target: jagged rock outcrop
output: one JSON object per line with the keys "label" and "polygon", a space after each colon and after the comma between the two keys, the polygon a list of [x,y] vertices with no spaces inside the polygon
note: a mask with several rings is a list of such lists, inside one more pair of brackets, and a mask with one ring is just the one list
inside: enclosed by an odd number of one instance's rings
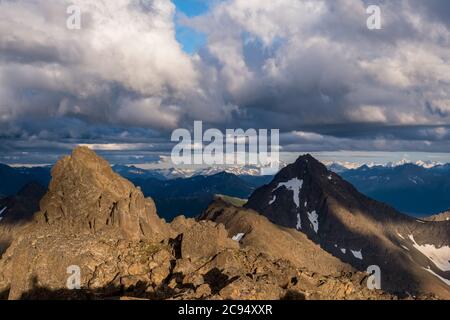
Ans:
{"label": "jagged rock outcrop", "polygon": [[[28,294],[34,297],[45,288],[48,292],[66,288],[67,268],[73,265],[79,266],[81,270],[83,287],[92,291],[136,285],[140,281],[150,282],[152,274],[148,265],[151,261],[148,256],[149,252],[141,247],[152,248],[158,247],[161,241],[176,235],[166,223],[158,217],[154,201],[145,198],[140,190],[124,179],[113,172],[109,164],[88,148],[78,147],[68,156],[63,158],[54,166],[49,190],[40,202],[40,210],[21,229],[15,236],[0,261],[0,290],[8,290],[10,299],[18,299]],[[170,259],[164,262],[165,273],[169,274]]]}
{"label": "jagged rock outcrop", "polygon": [[450,221],[450,211],[449,211],[439,214],[424,218],[423,220],[427,221],[438,222],[446,222]]}
{"label": "jagged rock outcrop", "polygon": [[150,199],[146,199],[140,190],[127,180],[114,173],[108,162],[98,156],[92,151],[85,147],[77,147],[71,155],[63,158],[52,168],[52,180],[49,187],[49,191],[41,201],[40,211],[36,216],[37,222],[51,225],[55,228],[60,228],[64,232],[78,233],[87,231],[94,233],[104,230],[111,232],[118,232],[126,238],[135,240],[150,237],[155,240],[162,239],[168,235],[169,229],[161,219],[157,216],[155,203]]}

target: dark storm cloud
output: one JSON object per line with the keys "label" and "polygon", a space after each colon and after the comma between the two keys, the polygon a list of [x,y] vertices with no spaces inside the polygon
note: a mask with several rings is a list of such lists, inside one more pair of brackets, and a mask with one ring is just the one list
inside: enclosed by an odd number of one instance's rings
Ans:
{"label": "dark storm cloud", "polygon": [[[449,31],[438,18],[432,19],[428,12],[427,2],[423,1],[418,5],[412,1],[302,1],[277,1],[273,7],[254,2],[230,1],[219,6],[207,16],[185,22],[209,35],[208,50],[216,59],[218,67],[230,89],[232,102],[245,110],[246,124],[256,123],[260,126],[282,127],[286,132],[298,130],[363,141],[380,141],[384,138],[394,140],[408,148],[415,146],[407,140],[422,140],[425,148],[435,151],[442,148],[432,142],[447,138],[442,133],[449,121],[447,112],[450,108],[449,75]],[[365,8],[370,4],[381,5],[383,26],[382,30],[372,31],[367,29]],[[363,142],[369,148],[386,148],[384,144]],[[346,141],[342,141],[341,149],[353,145]]]}
{"label": "dark storm cloud", "polygon": [[437,20],[445,24],[450,28],[450,2],[446,0],[429,0],[425,1],[419,0],[414,0],[414,5],[415,3],[416,8],[421,8],[427,14],[429,19],[433,20]]}

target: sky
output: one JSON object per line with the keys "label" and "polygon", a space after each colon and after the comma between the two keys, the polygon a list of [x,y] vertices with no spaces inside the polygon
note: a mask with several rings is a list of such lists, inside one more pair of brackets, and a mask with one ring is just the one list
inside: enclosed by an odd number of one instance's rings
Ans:
{"label": "sky", "polygon": [[183,51],[191,55],[195,53],[206,45],[206,34],[197,30],[178,22],[185,17],[193,18],[207,13],[212,2],[213,1],[201,0],[175,0],[173,2],[176,7],[175,28],[177,41],[181,43]]}
{"label": "sky", "polygon": [[[142,163],[157,162],[172,150],[171,133],[178,128],[192,128],[195,120],[201,120],[208,128],[280,129],[282,153],[290,154],[310,152],[324,156],[349,159],[360,153],[387,161],[408,155],[416,159],[446,158],[450,150],[450,2],[446,0],[327,0],[274,0],[270,1],[250,0],[98,0],[8,0],[0,2],[0,163],[52,163],[79,143],[91,146],[115,163]],[[368,30],[366,9],[369,4],[380,5],[382,30]],[[67,8],[75,4],[81,11],[81,29],[67,29]]]}

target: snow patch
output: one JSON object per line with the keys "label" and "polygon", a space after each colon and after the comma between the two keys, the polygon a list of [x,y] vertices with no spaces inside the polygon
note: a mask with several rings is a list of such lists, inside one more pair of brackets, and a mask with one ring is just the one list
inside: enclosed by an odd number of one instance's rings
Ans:
{"label": "snow patch", "polygon": [[409,248],[403,245],[401,245],[402,248],[407,251],[410,251]]}
{"label": "snow patch", "polygon": [[301,217],[299,213],[297,215],[297,223],[296,228],[297,230],[301,230],[302,227],[301,222]]}
{"label": "snow patch", "polygon": [[6,211],[7,207],[4,207],[4,208],[0,210],[0,223],[2,221],[4,217],[2,217],[2,214]]}
{"label": "snow patch", "polygon": [[240,242],[245,235],[245,233],[239,233],[235,235],[232,239],[233,240],[239,242]]}
{"label": "snow patch", "polygon": [[420,220],[417,219],[416,222],[422,223],[424,224],[427,222]]}
{"label": "snow patch", "polygon": [[318,217],[318,213],[317,215],[316,211],[314,211],[310,213],[307,213],[309,220],[311,223],[316,234],[318,233],[319,226]]}
{"label": "snow patch", "polygon": [[275,194],[273,197],[273,198],[269,203],[269,205],[271,205],[275,202],[277,198]]}
{"label": "snow patch", "polygon": [[297,207],[298,209],[300,206],[300,191],[303,185],[303,180],[299,180],[298,178],[295,178],[287,182],[277,184],[279,185],[273,191],[277,190],[283,186],[287,188],[288,190],[293,191],[293,200]]}
{"label": "snow patch", "polygon": [[344,248],[342,248],[340,249],[343,254],[346,254],[347,250]]}
{"label": "snow patch", "polygon": [[432,274],[436,277],[440,279],[442,281],[449,286],[450,286],[450,280],[447,279],[442,277],[434,272],[430,267],[426,268],[422,268]]}
{"label": "snow patch", "polygon": [[354,257],[358,259],[363,260],[362,251],[362,250],[357,251],[351,250],[352,253]]}
{"label": "snow patch", "polygon": [[406,239],[399,233],[397,233],[398,237],[399,237],[404,240]]}
{"label": "snow patch", "polygon": [[422,246],[416,243],[415,239],[414,239],[413,235],[409,235],[410,240],[413,242],[413,246],[430,260],[433,262],[436,267],[443,271],[450,271],[450,246],[444,246],[440,248],[437,248],[433,245],[427,244]]}

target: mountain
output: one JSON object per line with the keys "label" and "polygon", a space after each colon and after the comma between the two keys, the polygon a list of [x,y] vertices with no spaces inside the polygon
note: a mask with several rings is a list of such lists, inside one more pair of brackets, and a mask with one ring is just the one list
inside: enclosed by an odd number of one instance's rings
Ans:
{"label": "mountain", "polygon": [[[144,197],[141,190],[114,172],[106,161],[87,148],[79,147],[58,162],[52,170],[52,179],[46,194],[40,202],[39,209],[12,238],[0,260],[0,296],[12,299],[114,299],[131,297],[149,299],[260,299],[393,299],[397,297],[378,291],[369,291],[364,284],[366,276],[328,254],[296,230],[289,230],[274,225],[254,212],[246,210],[235,215],[232,211],[234,207],[227,207],[222,217],[216,212],[215,219],[222,219],[226,225],[210,220],[197,220],[178,217],[170,224],[159,218],[152,200]],[[73,289],[73,278],[79,272],[80,287]],[[248,235],[236,236],[239,227],[243,227]],[[276,249],[285,245],[289,246],[282,252]]]}
{"label": "mountain", "polygon": [[[211,168],[193,172],[191,177],[184,177],[190,175],[186,172],[178,169],[158,170],[146,170],[134,166],[114,165],[111,170],[141,187],[146,197],[152,197],[157,204],[161,216],[169,220],[181,214],[191,217],[197,216],[203,212],[216,194],[225,194],[233,197],[246,198],[258,187],[271,181],[271,176],[250,175],[252,169],[245,167],[234,171],[242,175],[238,175],[228,172],[233,170],[224,171],[218,168]],[[45,187],[49,185],[51,167],[15,168],[0,164],[0,181],[4,181],[0,190],[3,197],[15,195],[22,187],[31,182],[36,182]],[[182,176],[177,178],[174,176]]]}
{"label": "mountain", "polygon": [[27,220],[31,219],[33,214],[39,209],[39,203],[42,198],[46,193],[46,189],[38,183],[32,182],[23,187],[16,195],[0,199],[0,220],[7,224],[13,224],[20,221]]}
{"label": "mountain", "polygon": [[406,159],[402,159],[402,160],[395,162],[389,162],[383,166],[390,168],[389,167],[393,168],[406,165],[411,164],[427,169],[433,168],[438,166],[442,166],[443,164],[439,162],[429,161],[425,161],[419,160],[415,162]]}
{"label": "mountain", "polygon": [[288,166],[279,172],[271,183],[256,190],[249,199],[245,207],[266,216],[271,222],[285,227],[297,229],[334,256],[360,270],[365,270],[372,265],[378,265],[382,272],[382,288],[391,292],[431,292],[444,297],[450,297],[450,222],[427,222],[404,215],[385,204],[371,199],[358,192],[356,188],[309,155],[299,157],[295,163]]}
{"label": "mountain", "polygon": [[437,215],[431,216],[424,218],[424,220],[429,221],[433,221],[437,222],[442,221],[450,221],[450,211],[448,211]]}
{"label": "mountain", "polygon": [[429,169],[440,166],[444,166],[444,164],[439,162],[431,161],[428,160],[426,161],[419,160],[414,162],[406,159],[401,160],[396,162],[390,162],[383,164],[377,164],[372,162],[370,163],[361,164],[352,162],[330,161],[324,161],[323,164],[327,166],[328,169],[336,173],[340,173],[348,170],[352,170],[357,169],[363,167],[371,168],[376,167],[393,168],[398,167],[409,164],[413,164],[422,168]]}
{"label": "mountain", "polygon": [[272,223],[265,217],[259,214],[255,211],[234,205],[225,197],[218,195],[205,212],[201,215],[200,220],[208,220],[223,224],[229,232],[229,234],[234,236],[242,246],[256,247],[266,253],[276,257],[291,260],[296,263],[302,264],[307,268],[318,272],[325,275],[337,274],[342,271],[354,271],[354,269],[349,265],[332,256],[306,237],[306,235],[292,228],[283,227]]}
{"label": "mountain", "polygon": [[0,199],[0,254],[2,254],[11,241],[14,236],[22,227],[25,224],[32,219],[33,215],[39,208],[39,202],[46,193],[46,189],[37,183],[31,182],[22,188],[17,195]]}
{"label": "mountain", "polygon": [[435,214],[444,211],[450,207],[450,197],[448,196],[450,192],[450,165],[438,165],[430,168],[426,168],[415,164],[408,163],[402,165],[389,167],[383,166],[363,166],[356,169],[341,172],[342,177],[351,183],[361,192],[366,195],[379,201],[387,203],[394,207],[398,210],[418,217],[422,216]]}
{"label": "mountain", "polygon": [[113,171],[119,174],[123,177],[129,180],[143,179],[147,179],[151,178],[161,180],[166,180],[166,177],[161,173],[155,170],[147,170],[135,167],[136,166],[114,165],[112,167]]}
{"label": "mountain", "polygon": [[[381,165],[369,164],[361,166],[351,162],[332,162],[326,164],[329,170],[339,174],[357,188],[360,192],[373,199],[386,203],[400,211],[416,217],[431,215],[441,212],[450,207],[450,198],[448,194],[450,190],[450,165],[439,164],[441,163],[418,161],[414,163],[405,160]],[[274,176],[259,176],[257,168],[245,166],[224,168],[214,167],[196,170],[169,169],[165,170],[144,170],[133,167],[122,166],[123,170],[114,169],[119,173],[136,184],[141,185],[143,180],[150,178],[161,180],[189,179],[199,176],[212,176],[222,172],[233,174],[248,183],[250,187],[259,187],[269,183]],[[178,200],[166,193],[164,197],[151,193],[145,195],[152,196],[159,205],[161,214],[169,219],[173,218],[173,212],[169,212],[171,207],[189,216],[195,216],[205,209],[207,205],[212,199],[213,194],[209,194],[201,199],[196,195],[185,194]],[[217,193],[226,193],[226,186],[217,189]],[[238,194],[229,194],[233,196],[243,197]]]}
{"label": "mountain", "polygon": [[166,219],[171,220],[180,214],[190,217],[194,217],[200,215],[207,207],[213,199],[215,194],[224,194],[232,197],[247,198],[257,188],[269,180],[265,177],[257,177],[249,176],[239,177],[233,174],[225,172],[221,172],[216,174],[208,176],[196,176],[189,178],[181,178],[169,180],[161,180],[152,178],[146,179],[132,179],[133,183],[140,187],[145,195],[153,198],[157,205],[160,215]]}
{"label": "mountain", "polygon": [[[322,162],[329,170],[339,174],[340,173],[347,171],[347,170],[356,169],[362,166],[362,165],[355,163],[349,162],[331,161],[324,161]],[[372,165],[368,165],[369,167]]]}
{"label": "mountain", "polygon": [[272,223],[266,218],[254,211],[233,205],[225,197],[217,197],[200,218],[202,220],[213,221],[224,225],[231,237],[240,243],[241,247],[249,249],[255,249],[277,259],[289,261],[295,265],[301,266],[302,270],[295,278],[290,280],[289,287],[301,293],[304,299],[326,299],[331,296],[335,299],[343,299],[346,295],[347,299],[384,299],[391,298],[380,291],[370,291],[365,285],[367,275],[358,271],[348,264],[343,262],[326,251],[309,239],[304,234],[294,229],[282,227]]}
{"label": "mountain", "polygon": [[110,231],[114,230],[120,233],[126,238],[135,239],[161,233],[164,228],[157,215],[154,202],[150,199],[146,199],[140,190],[127,180],[114,172],[108,162],[100,158],[90,150],[86,148],[76,148],[71,155],[66,157],[59,161],[52,169],[52,180],[49,186],[49,190],[40,203],[40,210],[36,216],[37,220],[54,228],[71,228],[71,231],[78,231],[99,232],[105,229]]}
{"label": "mountain", "polygon": [[156,175],[161,176],[168,180],[182,178],[191,178],[197,176],[210,176],[218,174],[224,172],[235,175],[240,176],[252,176],[256,177],[261,176],[261,171],[259,167],[247,165],[241,166],[215,166],[203,168],[196,169],[188,168],[178,168],[156,169],[149,170],[137,169],[140,171],[146,171],[152,173]]}
{"label": "mountain", "polygon": [[17,194],[23,187],[32,182],[34,182],[46,187],[50,180],[50,167],[33,167],[29,168],[25,167],[15,168],[8,166],[9,165],[0,164],[0,193],[1,197],[11,196]]}

